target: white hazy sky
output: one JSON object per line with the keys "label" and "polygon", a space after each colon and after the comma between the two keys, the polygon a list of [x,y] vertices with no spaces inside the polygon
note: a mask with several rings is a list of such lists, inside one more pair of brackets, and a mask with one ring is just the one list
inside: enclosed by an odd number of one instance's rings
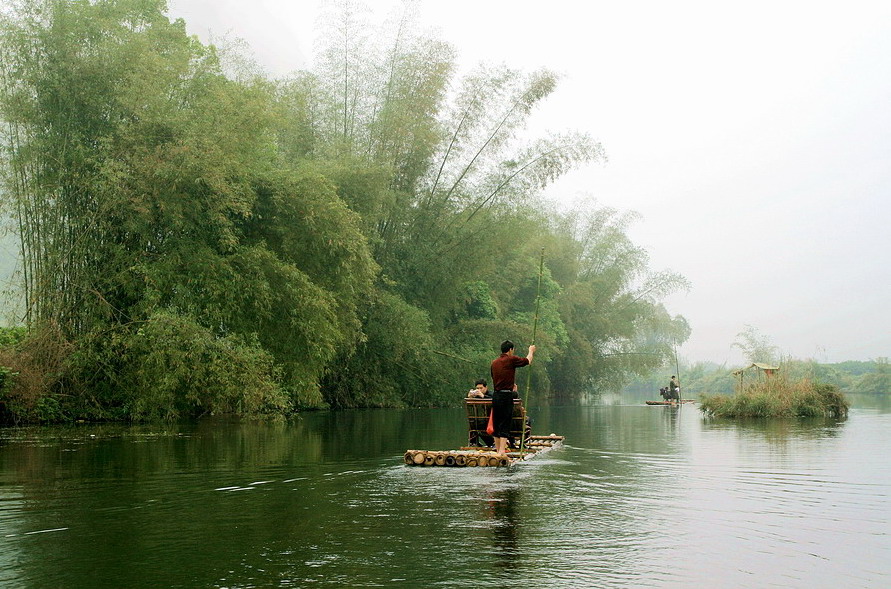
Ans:
{"label": "white hazy sky", "polygon": [[[563,74],[560,86],[531,120],[530,131],[585,130],[602,143],[610,160],[574,171],[547,191],[551,198],[567,203],[588,194],[602,205],[639,212],[644,218],[629,230],[630,237],[649,252],[653,270],[673,269],[692,281],[692,290],[665,299],[669,312],[687,317],[694,335],[679,351],[682,358],[736,364],[743,358],[732,345],[746,325],[753,325],[786,355],[829,362],[891,356],[891,148],[891,2],[884,0],[718,2],[714,1],[614,0],[607,1],[429,0],[420,4],[420,21],[456,47],[462,68],[488,61],[530,71],[544,66]],[[170,0],[170,16],[185,18],[189,31],[203,40],[228,34],[245,40],[272,75],[282,75],[310,64],[320,2],[313,0]],[[381,19],[396,5],[395,1],[368,2]]]}

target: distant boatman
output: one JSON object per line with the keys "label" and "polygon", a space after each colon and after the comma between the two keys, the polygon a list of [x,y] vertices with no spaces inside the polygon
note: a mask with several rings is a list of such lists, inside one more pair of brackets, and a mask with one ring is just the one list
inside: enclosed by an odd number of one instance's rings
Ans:
{"label": "distant boatman", "polygon": [[679,400],[679,384],[675,375],[672,375],[669,386],[669,400],[674,401]]}
{"label": "distant boatman", "polygon": [[507,447],[513,413],[513,400],[518,397],[515,379],[515,368],[531,365],[536,347],[536,345],[530,345],[527,356],[524,358],[514,355],[514,343],[506,339],[501,345],[501,355],[491,363],[491,373],[494,391],[492,405],[495,449],[498,454],[506,454]]}

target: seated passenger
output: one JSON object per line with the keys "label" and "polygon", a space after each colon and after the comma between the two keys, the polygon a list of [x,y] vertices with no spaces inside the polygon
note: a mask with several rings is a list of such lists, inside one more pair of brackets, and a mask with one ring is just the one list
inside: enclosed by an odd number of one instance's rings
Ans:
{"label": "seated passenger", "polygon": [[480,379],[476,381],[474,388],[469,391],[466,398],[491,398],[492,395],[487,386],[487,381],[483,379]]}
{"label": "seated passenger", "polygon": [[[488,422],[487,418],[474,419],[473,429],[469,434],[469,446],[482,447],[480,446],[492,447],[494,444],[494,438],[485,434],[485,432]],[[467,399],[491,399],[492,395],[487,386],[487,380],[480,379],[475,382],[474,388],[467,393]]]}

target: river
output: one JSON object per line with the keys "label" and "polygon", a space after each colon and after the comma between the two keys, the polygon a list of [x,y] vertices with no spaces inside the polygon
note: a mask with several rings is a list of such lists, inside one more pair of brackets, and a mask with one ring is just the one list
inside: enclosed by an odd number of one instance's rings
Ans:
{"label": "river", "polygon": [[653,407],[628,399],[580,407],[531,408],[535,432],[565,434],[566,445],[513,468],[431,468],[403,466],[405,449],[448,449],[460,446],[466,434],[461,409],[370,410],[310,413],[291,423],[234,422],[214,419],[192,424],[130,426],[114,425],[0,429],[0,586],[34,588],[220,588],[337,586],[390,587],[891,587],[891,396],[854,397],[854,408],[846,420],[728,422],[704,418],[697,406]]}

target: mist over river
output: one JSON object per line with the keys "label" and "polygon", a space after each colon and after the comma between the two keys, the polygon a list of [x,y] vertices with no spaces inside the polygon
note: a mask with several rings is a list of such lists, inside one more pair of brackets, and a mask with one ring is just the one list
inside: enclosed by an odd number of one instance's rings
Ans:
{"label": "mist over river", "polygon": [[191,424],[130,426],[92,425],[0,430],[0,587],[223,588],[345,586],[470,587],[891,587],[891,396],[851,397],[854,407],[846,420],[732,422],[707,419],[696,406],[650,407],[627,397],[581,407],[530,407],[536,434],[565,434],[566,445],[513,468],[421,468],[402,465],[405,449],[452,449],[462,445],[466,435],[462,409],[365,410],[309,413],[290,423],[235,422],[213,419]]}

